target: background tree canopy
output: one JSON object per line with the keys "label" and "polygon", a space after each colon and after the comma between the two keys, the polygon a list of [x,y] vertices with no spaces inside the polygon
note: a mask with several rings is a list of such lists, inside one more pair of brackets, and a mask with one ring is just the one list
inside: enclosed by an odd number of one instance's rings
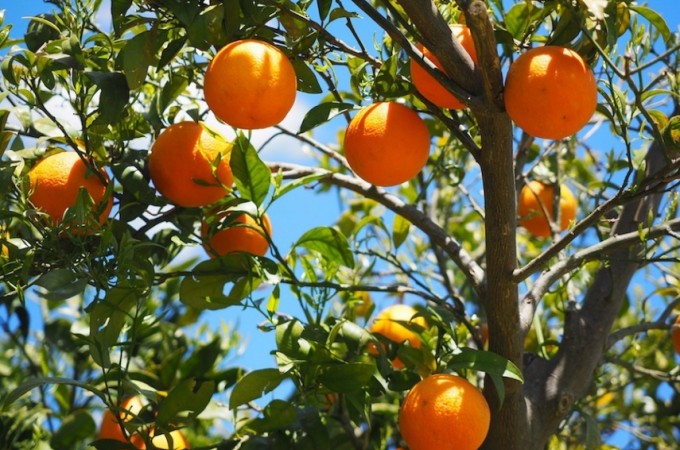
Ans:
{"label": "background tree canopy", "polygon": [[[492,416],[482,449],[675,448],[680,437],[680,371],[676,363],[672,326],[680,309],[680,220],[679,216],[680,140],[678,65],[680,6],[624,0],[469,1],[261,0],[46,0],[43,13],[14,24],[0,11],[0,273],[0,449],[164,448],[154,434],[166,434],[176,447],[232,449],[406,449],[397,417],[405,396],[415,384],[435,373],[456,373],[483,391]],[[282,54],[292,65],[296,100],[286,119],[263,127],[231,126],[215,116],[225,102],[210,102],[205,74],[220,48],[249,39],[274,45],[267,56]],[[593,70],[598,106],[583,128],[556,138],[524,131],[553,113],[586,103],[585,85],[551,81],[546,111],[539,113],[539,95],[518,110],[530,120],[518,127],[506,112],[505,82],[509,67],[529,48],[568,47]],[[161,134],[184,122],[200,122],[197,157],[213,149],[203,178],[189,174],[191,184],[178,190],[224,189],[224,195],[203,205],[182,204],[163,192],[149,165],[149,153]],[[37,199],[36,167],[47,156],[65,151],[77,154],[87,183],[101,184],[113,210],[81,189],[64,215],[48,217]],[[402,118],[385,151],[409,150],[373,165],[361,178],[345,133],[356,132],[349,124],[365,106],[390,102]],[[521,190],[532,180],[551,188],[535,214],[569,217],[557,201],[570,190],[576,207],[574,220],[554,220],[539,236],[517,211]],[[274,83],[285,75],[250,76],[232,61],[222,68],[214,90],[232,88],[244,100],[254,85]],[[380,310],[393,303],[413,306],[417,315],[400,320],[397,338],[374,327]],[[419,133],[425,133],[427,163],[414,176],[391,183],[372,180],[401,171],[417,145]],[[262,240],[265,250],[214,255],[220,245],[210,237],[224,229],[238,232],[226,241]],[[246,313],[273,347],[247,345],[222,319],[235,323]],[[443,107],[414,85],[414,66],[462,105]],[[238,102],[261,113],[284,101],[283,88]],[[101,430],[105,410],[124,416],[120,442]],[[201,162],[171,161],[170,186]],[[243,350],[264,364],[253,371],[241,366],[237,356]],[[451,30],[456,23],[471,32],[467,43]],[[379,146],[360,133],[358,151]],[[164,143],[170,150],[185,144],[178,133]],[[48,205],[65,203],[65,194],[53,195]]]}

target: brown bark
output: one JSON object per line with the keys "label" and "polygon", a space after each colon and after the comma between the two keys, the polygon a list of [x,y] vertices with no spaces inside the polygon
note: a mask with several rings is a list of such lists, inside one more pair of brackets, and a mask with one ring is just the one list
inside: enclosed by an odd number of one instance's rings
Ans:
{"label": "brown bark", "polygon": [[[525,373],[527,401],[530,406],[528,413],[531,426],[531,448],[539,449],[544,448],[550,436],[557,431],[559,424],[572,409],[574,403],[586,395],[591,385],[594,373],[607,349],[607,339],[615,319],[622,306],[629,285],[642,260],[643,244],[618,248],[607,255],[608,260],[597,273],[579,308],[574,305],[566,314],[564,335],[558,354],[549,361],[537,359],[527,366]],[[649,195],[636,198],[625,205],[611,232],[612,237],[636,231],[640,225],[646,225],[650,213],[656,214],[660,205],[666,183],[661,181]],[[646,160],[645,178],[650,178],[665,169],[667,164],[661,145],[655,143],[650,148]]]}
{"label": "brown bark", "polygon": [[[484,185],[486,245],[486,289],[480,301],[486,309],[489,328],[489,349],[511,361],[521,369],[523,353],[520,332],[517,284],[513,280],[513,273],[517,266],[516,241],[516,203],[513,157],[512,124],[504,111],[502,98],[503,84],[493,27],[488,16],[486,5],[480,1],[459,1],[474,39],[479,63],[471,72],[468,67],[461,68],[461,62],[468,62],[467,53],[456,43],[451,44],[450,33],[433,5],[423,5],[421,1],[401,0],[400,3],[425,40],[424,44],[435,54],[452,80],[483,101],[468,104],[478,123],[482,146],[479,161]],[[522,384],[512,380],[505,380],[505,398],[502,405],[491,380],[485,381],[485,394],[492,410],[491,428],[483,448],[513,450],[526,448],[528,433]]]}

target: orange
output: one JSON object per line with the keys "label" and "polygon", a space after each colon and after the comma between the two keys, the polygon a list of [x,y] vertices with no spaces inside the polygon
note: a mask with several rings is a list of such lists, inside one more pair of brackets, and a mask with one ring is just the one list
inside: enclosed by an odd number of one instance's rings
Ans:
{"label": "orange", "polygon": [[[412,60],[410,66],[411,79],[415,87],[423,96],[436,105],[442,108],[457,109],[462,109],[466,106],[451,93],[419,64]],[[459,24],[455,24],[450,26],[453,34],[470,56],[475,63],[477,63],[477,55],[472,36],[470,30],[467,26]],[[437,66],[440,70],[444,70],[438,59],[426,48],[418,44],[418,49],[423,52],[424,56]]]}
{"label": "orange", "polygon": [[[121,403],[117,419],[113,412],[110,410],[105,411],[102,419],[102,423],[98,435],[98,439],[110,439],[132,444],[136,449],[147,449],[144,438],[139,431],[133,433],[127,437],[121,426],[121,422],[124,423],[132,421],[144,408],[144,403],[139,395],[128,398]],[[152,437],[151,442],[156,449],[175,450],[190,448],[186,439],[182,433],[178,430],[174,430],[166,434],[155,434],[155,429],[151,428],[147,435]]]}
{"label": "orange", "polygon": [[354,312],[357,317],[362,317],[367,318],[371,311],[374,303],[373,302],[370,293],[367,291],[358,291],[353,293],[353,298],[357,300],[355,302],[353,305]]}
{"label": "orange", "polygon": [[429,156],[430,138],[429,132],[423,120],[412,110],[401,104],[393,102],[378,102],[362,108],[351,121],[346,131],[344,141],[344,150],[349,166],[361,179],[378,186],[391,186],[400,184],[409,180],[418,174],[424,166]]}
{"label": "orange", "polygon": [[[9,248],[4,244],[3,243],[0,247],[0,260],[9,258]],[[4,231],[4,227],[0,227],[0,239],[9,240],[10,238],[10,234],[8,231]]]}
{"label": "orange", "polygon": [[271,222],[265,213],[262,217],[262,222],[264,229],[249,215],[239,212],[218,212],[215,216],[224,223],[226,228],[221,228],[212,234],[208,222],[204,220],[202,228],[202,238],[206,250],[210,256],[221,256],[234,252],[244,252],[263,257],[269,249],[269,240],[264,236],[272,236]]}
{"label": "orange", "polygon": [[490,411],[487,401],[478,389],[464,378],[449,374],[435,374],[427,377],[416,384],[408,393],[401,407],[399,417],[399,427],[403,438],[410,450],[476,450],[481,446],[487,435],[490,423]]}
{"label": "orange", "polygon": [[674,349],[677,354],[680,354],[680,316],[678,316],[675,321],[671,328],[671,334],[672,342]]}
{"label": "orange", "polygon": [[[103,209],[96,219],[101,225],[106,221],[111,211],[113,203],[111,197],[106,198],[106,183],[110,181],[104,170],[100,171],[105,183],[93,173],[76,152],[60,152],[48,156],[40,160],[29,172],[29,176],[31,192],[29,199],[35,207],[49,215],[52,224],[56,225],[62,222],[64,214],[67,209],[75,205],[81,188],[85,189],[93,201],[95,210]],[[85,224],[74,224],[79,228]],[[101,206],[105,200],[107,204]]]}
{"label": "orange", "polygon": [[[545,214],[546,211],[550,216],[551,221],[555,221],[554,212],[554,203],[555,195],[554,186],[537,181],[531,181],[529,184],[524,186],[520,193],[518,201],[518,211],[520,224],[532,234],[541,237],[548,237],[552,235],[550,225]],[[561,232],[566,229],[571,221],[575,219],[576,215],[577,204],[576,199],[568,187],[560,185],[560,200],[559,204],[560,210],[560,221],[559,228]]]}
{"label": "orange", "polygon": [[229,164],[232,145],[200,124],[192,121],[184,121],[170,126],[160,133],[153,145],[149,157],[149,169],[151,178],[157,190],[174,204],[186,207],[196,207],[209,205],[224,197],[233,183],[232,173]]}
{"label": "orange", "polygon": [[258,129],[273,126],[282,121],[291,109],[295,100],[297,88],[297,78],[292,63],[280,49],[268,43],[252,39],[246,39],[233,42],[220,49],[208,65],[204,81],[204,95],[208,106],[217,117],[233,127],[245,129]]}
{"label": "orange", "polygon": [[[416,309],[411,306],[403,304],[395,304],[384,309],[377,314],[371,326],[370,331],[375,334],[379,334],[396,343],[400,344],[406,341],[414,348],[421,348],[421,342],[420,337],[416,333],[398,322],[411,323],[427,328],[427,323],[424,317],[420,316],[415,317],[418,313]],[[392,362],[395,368],[400,369],[404,367],[403,362],[396,357]],[[373,346],[369,346],[369,353],[376,355],[379,351]]]}
{"label": "orange", "polygon": [[120,410],[116,416],[114,412],[110,410],[105,410],[102,420],[100,430],[98,435],[98,439],[111,439],[124,442],[129,442],[122,428],[122,423],[130,422],[143,410],[144,404],[140,396],[133,396],[124,400],[120,405]]}
{"label": "orange", "polygon": [[[153,437],[151,440],[154,449],[163,450],[172,450],[189,449],[190,446],[184,435],[178,430],[174,430],[164,434],[160,433],[156,434],[155,428],[149,431],[149,436]],[[130,441],[137,449],[146,450],[147,448],[143,438],[139,433],[132,436]]]}
{"label": "orange", "polygon": [[597,84],[593,73],[586,62],[575,51],[557,46],[546,46],[532,49],[518,57],[510,67],[507,75],[504,95],[507,113],[514,122],[528,134],[539,138],[560,139],[570,136],[585,126],[595,111],[597,104]]}

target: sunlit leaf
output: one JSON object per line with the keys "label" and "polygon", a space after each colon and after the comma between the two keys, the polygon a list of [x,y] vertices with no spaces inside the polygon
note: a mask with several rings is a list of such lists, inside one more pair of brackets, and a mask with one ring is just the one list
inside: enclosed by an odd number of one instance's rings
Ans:
{"label": "sunlit leaf", "polygon": [[329,262],[346,266],[351,268],[354,267],[354,259],[348,242],[344,235],[334,228],[328,227],[316,227],[306,232],[294,245],[294,247],[302,247],[317,253],[320,257]]}
{"label": "sunlit leaf", "polygon": [[648,20],[661,34],[665,42],[669,43],[671,39],[671,32],[666,22],[663,17],[657,12],[650,8],[643,6],[631,4],[629,7],[632,10],[636,12]]}
{"label": "sunlit leaf", "polygon": [[261,283],[261,279],[255,275],[253,269],[256,259],[248,255],[237,253],[231,253],[219,259],[213,259],[203,262],[194,268],[191,274],[184,278],[181,283],[179,293],[181,301],[190,306],[201,310],[206,309],[220,309],[239,304],[246,297]]}
{"label": "sunlit leaf", "polygon": [[276,369],[261,369],[250,372],[240,379],[234,387],[230,397],[229,404],[230,409],[234,409],[237,407],[259,398],[263,395],[270,392],[278,386],[287,376]]}
{"label": "sunlit leaf", "polygon": [[374,364],[362,363],[347,363],[345,364],[330,364],[323,367],[319,376],[319,380],[332,391],[342,393],[350,393],[359,390],[367,384],[377,369]]}
{"label": "sunlit leaf", "polygon": [[230,163],[234,178],[235,183],[242,197],[252,201],[255,205],[260,206],[264,201],[269,191],[271,183],[271,171],[267,166],[260,158],[257,152],[247,139],[241,134],[236,140],[231,152]]}
{"label": "sunlit leaf", "polygon": [[355,105],[350,103],[330,102],[324,102],[311,108],[306,114],[302,121],[298,133],[304,133],[326,122],[340,114],[353,108]]}
{"label": "sunlit leaf", "polygon": [[183,412],[190,412],[192,418],[201,413],[207,406],[215,391],[215,382],[211,380],[201,382],[194,379],[188,379],[181,382],[171,390],[167,396],[160,403],[156,420],[158,424],[165,425],[179,414]]}

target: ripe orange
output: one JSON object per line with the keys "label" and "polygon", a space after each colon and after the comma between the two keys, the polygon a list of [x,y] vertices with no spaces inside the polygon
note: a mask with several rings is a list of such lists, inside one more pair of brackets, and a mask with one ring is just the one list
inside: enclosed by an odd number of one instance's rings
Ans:
{"label": "ripe orange", "polygon": [[262,217],[262,222],[264,229],[250,216],[244,213],[236,212],[217,212],[217,218],[223,222],[226,228],[220,229],[211,234],[209,223],[204,219],[201,231],[205,249],[211,257],[220,256],[233,252],[244,252],[263,257],[269,249],[269,242],[265,236],[272,236],[272,230],[271,223],[266,213]]}
{"label": "ripe orange", "polygon": [[362,108],[351,121],[345,133],[344,148],[348,164],[357,175],[366,181],[379,186],[393,186],[409,180],[419,173],[427,161],[429,155],[430,139],[429,131],[421,118],[412,110],[401,104],[393,102],[378,102]]}
{"label": "ripe orange", "polygon": [[[154,449],[163,450],[172,450],[189,449],[190,445],[180,430],[173,430],[166,434],[156,433],[155,429],[151,429],[148,435],[152,437],[151,441]],[[140,434],[134,434],[130,441],[137,449],[146,450],[147,448],[143,438]]]}
{"label": "ripe orange", "polygon": [[252,39],[245,39],[230,43],[218,51],[208,66],[204,81],[204,95],[208,106],[217,117],[231,126],[244,129],[257,129],[269,127],[277,124],[283,120],[294,104],[297,88],[297,79],[292,63],[280,49],[268,43]]}
{"label": "ripe orange", "polygon": [[353,305],[354,312],[357,317],[362,317],[367,318],[371,311],[374,303],[373,302],[370,293],[367,291],[358,291],[354,292],[352,297],[357,300]]}
{"label": "ripe orange", "polygon": [[233,182],[229,161],[232,145],[200,124],[192,121],[184,121],[170,126],[161,132],[152,147],[149,157],[149,169],[151,178],[157,190],[174,204],[186,207],[196,207],[209,205],[224,197]]}
{"label": "ripe orange", "polygon": [[[7,259],[9,256],[9,248],[4,244],[3,243],[0,247],[1,247],[0,252],[0,260]],[[4,231],[4,227],[0,227],[0,237],[5,240],[9,240],[10,238],[10,234],[8,231]]]}
{"label": "ripe orange", "polygon": [[[120,406],[120,410],[118,416],[120,420],[116,419],[114,413],[110,410],[105,411],[102,419],[102,423],[98,435],[98,439],[110,439],[132,444],[135,448],[144,450],[147,448],[143,437],[139,431],[130,434],[127,438],[121,426],[121,422],[126,423],[131,421],[144,409],[144,402],[140,396],[132,396],[123,401]],[[175,450],[190,448],[186,439],[180,430],[174,430],[166,434],[160,434],[156,435],[155,428],[150,428],[147,435],[151,437],[151,442],[156,449]]]}
{"label": "ripe orange", "polygon": [[[416,89],[426,98],[433,103],[442,108],[457,109],[461,109],[466,106],[451,93],[419,64],[412,60],[410,66],[411,79]],[[471,57],[474,62],[477,63],[477,55],[470,29],[466,26],[461,24],[455,24],[451,26],[451,31]],[[440,70],[444,70],[438,59],[426,48],[421,45],[417,47],[421,50],[426,58],[433,62]]]}
{"label": "ripe orange", "polygon": [[[84,188],[93,200],[95,208],[101,208],[101,203],[106,200],[106,204],[96,220],[101,224],[106,221],[111,211],[113,203],[111,197],[105,199],[106,186],[99,177],[90,171],[88,166],[76,152],[60,152],[48,156],[40,160],[29,172],[29,176],[31,192],[29,199],[36,208],[48,214],[53,225],[61,224],[65,211],[76,204],[80,189]],[[104,170],[100,170],[107,184],[109,179]],[[85,224],[73,224],[82,228]]]}
{"label": "ripe orange", "polygon": [[505,104],[507,112],[512,120],[527,133],[535,137],[551,139],[561,139],[569,136],[580,130],[592,116],[597,106],[597,84],[592,71],[579,54],[572,50],[557,46],[546,46],[532,49],[518,57],[511,66],[506,77],[505,96]]}
{"label": "ripe orange", "polygon": [[[520,193],[518,201],[518,211],[520,224],[532,234],[541,237],[547,237],[551,236],[551,228],[544,211],[548,212],[551,221],[555,221],[554,212],[554,201],[555,195],[553,186],[537,181],[531,181],[529,184],[524,186]],[[576,199],[567,186],[561,184],[560,189],[560,200],[559,204],[560,210],[560,231],[565,230],[571,221],[575,219],[576,215],[577,203]]]}
{"label": "ripe orange", "polygon": [[124,400],[120,405],[120,410],[117,418],[113,411],[107,409],[104,413],[98,437],[98,439],[111,439],[124,442],[129,441],[122,429],[121,423],[131,422],[144,408],[144,404],[140,396],[133,396]]}
{"label": "ripe orange", "polygon": [[410,450],[477,450],[485,440],[490,424],[490,411],[487,401],[478,389],[464,378],[449,374],[435,374],[427,377],[416,384],[408,393],[401,407],[399,417],[399,427],[403,438]]}
{"label": "ripe orange", "polygon": [[[424,317],[420,316],[414,317],[418,313],[416,309],[411,306],[403,304],[394,304],[384,309],[378,313],[371,326],[370,331],[375,334],[380,334],[393,342],[401,344],[407,340],[413,348],[421,348],[421,342],[420,337],[413,331],[398,322],[412,323],[427,328],[427,323]],[[396,357],[392,362],[395,368],[400,369],[404,367],[403,362]],[[369,345],[369,353],[377,355],[379,351],[373,346]]]}
{"label": "ripe orange", "polygon": [[672,342],[674,349],[677,354],[680,354],[680,316],[678,316],[675,321],[671,328],[671,334]]}

